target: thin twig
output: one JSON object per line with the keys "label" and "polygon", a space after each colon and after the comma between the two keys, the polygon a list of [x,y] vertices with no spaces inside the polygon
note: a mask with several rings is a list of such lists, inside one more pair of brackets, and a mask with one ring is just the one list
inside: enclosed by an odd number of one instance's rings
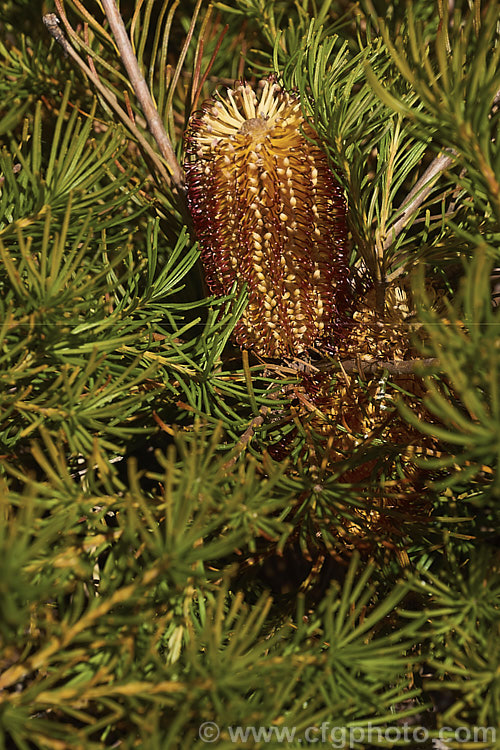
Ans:
{"label": "thin twig", "polygon": [[60,20],[57,15],[53,13],[50,13],[43,16],[42,20],[48,31],[54,39],[62,48],[66,57],[68,56],[69,50],[69,45],[64,33],[60,27]]}
{"label": "thin twig", "polygon": [[180,191],[184,191],[184,173],[176,157],[172,144],[157,110],[146,82],[141,72],[121,16],[113,0],[102,0],[102,4],[119,50],[125,68],[148,123],[149,128],[171,172],[172,181]]}
{"label": "thin twig", "polygon": [[439,175],[455,162],[455,152],[451,150],[435,158],[407,196],[400,207],[403,211],[400,217],[391,228],[383,243],[383,249],[387,250],[411,219],[421,205],[432,191],[435,181]]}
{"label": "thin twig", "polygon": [[266,415],[269,411],[269,407],[262,406],[259,411],[259,415],[252,419],[249,425],[243,434],[236,443],[235,447],[232,451],[232,457],[225,463],[223,468],[226,469],[230,468],[237,460],[252,438],[256,429],[261,426],[264,421]]}
{"label": "thin twig", "polygon": [[[88,44],[84,36],[83,40],[74,30],[66,17],[63,0],[54,0],[60,20],[65,28],[68,39],[64,41],[70,45],[75,44],[78,49],[83,49],[87,54],[87,58],[89,61],[89,65],[93,71],[95,76],[92,80],[95,84],[95,78],[100,80],[95,68],[95,64],[90,64],[96,59],[105,66],[109,65],[103,59],[96,55]],[[136,124],[144,130],[147,130],[147,123],[140,113],[136,113],[134,119]],[[112,38],[101,26],[97,25],[100,34],[105,34],[105,37],[115,46]],[[119,101],[111,88],[107,88],[108,93],[110,98],[119,105]],[[79,8],[78,0],[73,0],[74,4],[78,3]],[[116,71],[110,66],[108,66],[110,70]],[[124,81],[127,79],[123,76]],[[48,14],[49,16],[56,14]]]}
{"label": "thin twig", "polygon": [[421,367],[433,367],[439,364],[438,358],[430,358],[394,361],[365,360],[357,359],[344,360],[338,363],[329,363],[325,365],[320,365],[319,368],[322,372],[327,372],[337,370],[341,370],[346,373],[353,372],[357,372],[364,376],[376,374],[386,371],[391,375],[396,375],[413,374]]}
{"label": "thin twig", "polygon": [[[106,70],[114,75],[118,75],[119,80],[123,86],[127,86],[129,83],[126,75],[119,73],[113,65],[97,53],[85,40],[85,34],[83,40],[72,27],[67,18],[64,5],[65,0],[54,0],[57,13],[61,21],[65,28],[69,44],[72,44],[74,48],[80,52],[85,51],[87,58],[90,57]],[[107,40],[117,52],[117,48],[111,35],[107,33],[103,27],[98,24],[94,20],[93,24],[88,25],[98,32],[99,37]],[[76,4],[79,0],[71,0],[72,4]],[[78,9],[82,11],[78,3]],[[148,127],[145,123],[144,128]]]}
{"label": "thin twig", "polygon": [[92,82],[95,87],[115,112],[137,140],[142,149],[150,158],[166,184],[170,184],[172,181],[171,176],[163,164],[158,155],[148,142],[120,105],[114,94],[105,87],[89,67],[69,43],[59,25],[59,20],[55,14],[46,14],[50,17],[44,16],[43,20],[49,32],[53,37],[62,47],[66,54],[72,58]]}

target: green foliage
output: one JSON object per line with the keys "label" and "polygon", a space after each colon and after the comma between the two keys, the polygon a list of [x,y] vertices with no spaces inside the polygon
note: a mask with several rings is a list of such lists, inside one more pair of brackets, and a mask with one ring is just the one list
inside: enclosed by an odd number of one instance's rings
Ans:
{"label": "green foliage", "polygon": [[400,36],[395,46],[391,41],[388,29],[382,29],[382,36],[401,76],[409,83],[421,102],[419,107],[408,105],[398,97],[394,98],[377,83],[372,74],[367,77],[381,98],[392,108],[403,113],[416,123],[418,130],[433,134],[434,147],[453,149],[461,166],[465,168],[467,176],[460,184],[466,185],[473,198],[477,213],[482,209],[488,215],[492,212],[497,224],[500,218],[497,181],[499,158],[498,145],[494,136],[498,126],[498,112],[494,105],[500,86],[500,77],[498,66],[500,52],[497,35],[498,9],[494,3],[488,3],[482,14],[471,13],[452,24],[444,5],[441,23],[432,42],[433,49],[422,24],[417,22],[409,7],[406,38]]}
{"label": "green foliage", "polygon": [[[487,548],[475,550],[466,566],[462,566],[450,548],[444,568],[438,575],[427,572],[413,583],[416,590],[424,594],[429,604],[425,613],[426,623],[420,614],[409,612],[404,613],[424,634],[424,648],[429,676],[425,684],[427,689],[442,692],[448,691],[457,698],[438,716],[438,726],[452,729],[473,724],[484,727],[498,727],[500,718],[498,669],[500,664],[499,643],[499,599],[498,554]],[[444,737],[454,738],[452,732]]]}
{"label": "green foliage", "polygon": [[[408,330],[422,356],[433,359],[422,371],[422,398],[388,370],[370,380],[323,361],[318,366],[335,369],[331,390],[349,387],[360,396],[360,412],[378,409],[388,418],[369,435],[309,403],[297,371],[288,363],[260,363],[233,347],[230,334],[247,300],[242,298],[205,299],[197,248],[182,201],[156,169],[166,161],[143,150],[153,140],[98,3],[66,0],[67,18],[80,32],[69,41],[92,66],[109,96],[105,98],[44,31],[36,4],[5,1],[0,3],[0,529],[0,748],[204,748],[199,726],[214,721],[221,729],[214,747],[283,747],[277,736],[234,740],[234,727],[294,728],[336,726],[344,729],[417,725],[427,730],[427,749],[445,726],[448,748],[461,747],[455,728],[496,727],[500,724],[498,514],[499,472],[499,310],[493,294],[499,262],[498,7],[494,2],[447,3],[309,2],[170,3],[158,0],[119,3],[139,63],[178,156],[182,155],[183,131],[191,110],[222,81],[274,72],[287,88],[295,88],[348,198],[352,269],[361,289],[374,288],[379,317],[390,316],[394,294],[408,305]],[[419,481],[410,493],[404,440],[389,437],[397,400],[407,428],[422,436]],[[354,448],[334,457],[320,430],[327,425],[335,436],[351,433]],[[405,746],[404,740],[358,740],[356,747]],[[134,115],[135,123],[117,122],[113,101]],[[452,159],[421,182],[438,154]],[[373,532],[373,513],[398,533]],[[478,747],[500,747],[492,733]],[[397,506],[406,497],[411,512]]]}
{"label": "green foliage", "polygon": [[[499,463],[500,431],[500,407],[499,396],[500,374],[500,308],[493,309],[490,296],[491,261],[478,249],[476,258],[466,266],[466,272],[461,292],[457,295],[454,306],[447,304],[447,319],[442,319],[423,301],[421,319],[427,331],[429,352],[439,358],[439,369],[443,376],[442,382],[428,374],[426,380],[428,392],[425,402],[430,412],[439,421],[426,424],[414,417],[414,422],[420,430],[439,437],[448,448],[449,454],[425,461],[426,465],[447,470],[446,478],[438,484],[443,488],[463,483],[485,471],[492,480],[491,490],[497,497],[500,491]],[[402,403],[401,407],[409,420],[413,419]]]}
{"label": "green foliage", "polygon": [[[8,553],[3,602],[2,634],[6,657],[24,637],[24,650],[2,674],[2,688],[19,687],[6,695],[3,729],[19,745],[28,738],[43,747],[48,738],[64,737],[72,723],[72,747],[83,741],[91,748],[106,740],[110,726],[115,733],[129,710],[138,715],[128,732],[150,732],[139,717],[148,706],[163,705],[166,711],[157,717],[156,731],[164,731],[175,715],[176,730],[193,736],[201,720],[217,715],[224,724],[244,723],[250,714],[266,726],[283,713],[292,724],[313,725],[333,710],[336,721],[366,719],[404,696],[406,657],[402,652],[403,634],[375,634],[387,613],[401,600],[409,586],[400,584],[366,615],[375,588],[368,583],[374,566],[361,570],[354,558],[344,587],[334,586],[310,620],[297,615],[284,623],[266,595],[249,610],[241,594],[228,589],[231,567],[226,561],[235,549],[263,534],[277,536],[284,529],[274,513],[288,498],[275,496],[279,473],[263,481],[252,462],[229,469],[225,460],[215,456],[219,436],[216,432],[208,445],[202,435],[197,442],[179,442],[179,457],[173,449],[156,457],[162,471],[144,474],[130,461],[125,475],[101,453],[94,452],[83,484],[65,465],[64,451],[45,434],[43,443],[32,445],[32,454],[50,481],[24,480],[14,466],[6,469],[23,487],[4,496],[4,549]],[[295,675],[288,688],[269,704],[271,685],[287,681],[291,671]],[[39,717],[25,726],[20,719],[35,709]],[[353,695],[354,680],[363,688]]]}
{"label": "green foliage", "polygon": [[[156,266],[159,245],[157,220],[143,222],[143,249],[138,247],[134,229],[145,209],[137,203],[136,191],[128,191],[129,174],[120,174],[114,162],[123,155],[125,144],[120,128],[109,128],[97,138],[91,140],[92,116],[82,125],[76,109],[66,118],[70,90],[68,86],[50,138],[50,150],[42,147],[47,125],[42,125],[41,106],[36,109],[31,132],[25,127],[20,144],[13,140],[2,155],[3,184],[0,227],[2,339],[2,449],[10,451],[42,425],[54,435],[65,435],[72,454],[92,450],[93,434],[122,435],[143,429],[130,418],[152,397],[137,387],[152,377],[156,366],[142,354],[147,349],[150,355],[153,324],[162,325],[169,308],[159,304],[176,291],[181,277],[197,259],[195,247],[186,254],[187,236],[182,232],[164,268],[159,273]],[[161,348],[167,351],[177,329],[170,313],[172,328],[165,330]],[[174,366],[181,357],[178,348],[172,356]]]}

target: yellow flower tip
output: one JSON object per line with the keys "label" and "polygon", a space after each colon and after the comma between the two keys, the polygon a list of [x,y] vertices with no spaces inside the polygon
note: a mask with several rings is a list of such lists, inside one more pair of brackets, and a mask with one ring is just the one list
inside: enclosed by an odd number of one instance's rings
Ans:
{"label": "yellow flower tip", "polygon": [[262,356],[277,357],[296,355],[312,347],[331,345],[335,325],[346,303],[348,290],[345,214],[345,201],[330,169],[326,155],[314,141],[316,134],[302,116],[298,95],[285,92],[272,77],[258,84],[257,91],[242,81],[223,95],[208,100],[191,118],[186,138],[186,171],[189,207],[202,249],[202,259],[210,291],[219,297],[228,293],[236,280],[238,289],[247,284],[249,301],[235,332],[237,342]]}

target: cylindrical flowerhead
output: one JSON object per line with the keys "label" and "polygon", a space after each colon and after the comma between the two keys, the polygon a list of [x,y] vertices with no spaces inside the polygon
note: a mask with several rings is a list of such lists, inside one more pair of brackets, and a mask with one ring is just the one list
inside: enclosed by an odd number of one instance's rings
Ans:
{"label": "cylindrical flowerhead", "polygon": [[223,97],[209,99],[191,119],[186,141],[186,173],[189,207],[201,246],[203,263],[210,291],[218,297],[228,294],[236,280],[238,290],[246,283],[250,299],[235,332],[238,344],[266,357],[294,356],[314,347],[331,346],[334,329],[347,298],[347,267],[345,201],[328,164],[326,155],[316,143],[317,135],[302,116],[298,96],[285,91],[270,77],[259,84],[257,92],[242,82]]}

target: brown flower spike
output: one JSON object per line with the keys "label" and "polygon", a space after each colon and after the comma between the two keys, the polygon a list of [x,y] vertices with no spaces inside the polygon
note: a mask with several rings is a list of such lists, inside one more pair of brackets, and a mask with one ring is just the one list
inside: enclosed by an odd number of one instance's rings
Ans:
{"label": "brown flower spike", "polygon": [[315,143],[316,134],[302,116],[298,96],[284,91],[272,77],[261,82],[256,93],[248,84],[240,83],[224,97],[211,98],[191,118],[187,136],[185,164],[189,207],[201,246],[203,262],[210,292],[218,296],[228,294],[236,280],[238,291],[246,283],[250,300],[235,331],[238,344],[266,357],[295,356],[313,347],[330,347],[340,311],[346,306],[347,276],[345,202],[328,163],[326,155]]}

